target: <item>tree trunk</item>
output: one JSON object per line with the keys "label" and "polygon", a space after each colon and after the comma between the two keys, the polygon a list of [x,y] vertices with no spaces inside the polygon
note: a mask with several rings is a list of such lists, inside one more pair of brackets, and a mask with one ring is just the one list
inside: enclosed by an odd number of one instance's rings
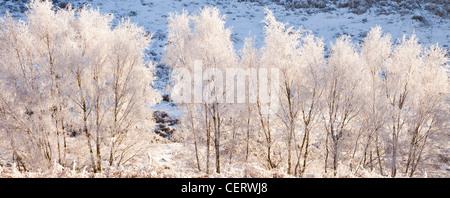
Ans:
{"label": "tree trunk", "polygon": [[308,128],[306,135],[305,133],[306,137],[306,140],[305,151],[303,159],[303,166],[301,172],[302,176],[305,173],[307,160],[308,153],[309,147],[309,140],[310,132]]}
{"label": "tree trunk", "polygon": [[327,169],[328,157],[329,153],[328,144],[328,138],[329,140],[328,133],[326,137],[325,148],[326,152],[325,156],[324,167],[324,172],[327,173]]}
{"label": "tree trunk", "polygon": [[206,173],[209,174],[209,170],[210,152],[210,145],[211,133],[210,135],[211,126],[210,121],[208,119],[208,113],[207,104],[205,104],[205,123],[207,127],[206,130],[206,145],[207,149],[206,156]]}
{"label": "tree trunk", "polygon": [[196,139],[194,143],[195,151],[196,159],[197,163],[197,167],[200,172],[201,170],[201,168],[199,159],[198,150],[197,141]]}
{"label": "tree trunk", "polygon": [[[246,145],[246,155],[245,159],[247,163],[248,161],[249,154],[249,150],[250,134],[250,115],[248,115],[247,122],[247,132],[246,136],[247,134]],[[249,111],[250,113],[250,110]]]}
{"label": "tree trunk", "polygon": [[221,123],[220,113],[219,113],[217,108],[217,104],[214,104],[213,107],[213,117],[215,133],[215,140],[214,142],[215,146],[216,164],[216,173],[219,173],[220,175],[220,147]]}
{"label": "tree trunk", "polygon": [[337,174],[338,162],[338,144],[337,140],[333,140],[333,166],[334,176],[338,175]]}
{"label": "tree trunk", "polygon": [[84,126],[83,130],[86,136],[88,147],[91,159],[91,161],[94,171],[94,173],[97,173],[96,163],[94,159],[94,155],[91,142],[91,135],[88,129],[88,110],[85,98],[84,97],[83,91],[82,89],[81,74],[78,74],[77,77],[79,90],[80,92],[80,97],[82,106],[83,116]]}
{"label": "tree trunk", "polygon": [[199,171],[201,171],[201,167],[199,158],[198,149],[197,135],[195,131],[195,127],[193,115],[192,111],[189,108],[191,115],[191,125],[192,133],[194,136],[194,144],[196,159],[197,163],[197,167]]}
{"label": "tree trunk", "polygon": [[384,175],[383,170],[383,166],[381,160],[381,156],[379,147],[378,142],[378,135],[376,135],[376,140],[375,145],[376,143],[376,149],[378,161],[380,172],[381,175]]}

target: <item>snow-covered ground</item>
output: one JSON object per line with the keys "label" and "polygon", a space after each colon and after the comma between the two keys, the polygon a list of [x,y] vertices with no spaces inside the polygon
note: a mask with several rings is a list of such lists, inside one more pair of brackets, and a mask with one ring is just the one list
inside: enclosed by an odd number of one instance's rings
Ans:
{"label": "snow-covered ground", "polygon": [[[353,14],[348,8],[318,9],[306,9],[300,8],[294,9],[274,3],[265,3],[239,2],[235,0],[218,1],[210,0],[92,0],[87,2],[94,8],[99,8],[101,12],[114,14],[116,23],[121,17],[129,17],[132,22],[144,27],[149,32],[154,34],[149,55],[156,67],[157,80],[154,86],[164,94],[168,77],[168,67],[160,63],[164,53],[164,47],[167,41],[167,18],[170,12],[180,12],[184,9],[191,13],[196,11],[204,6],[217,6],[227,18],[226,26],[232,27],[233,32],[232,36],[236,50],[240,50],[246,37],[254,37],[258,48],[263,45],[264,37],[262,33],[263,27],[264,10],[266,7],[272,10],[279,21],[287,22],[294,27],[312,31],[317,37],[323,38],[327,47],[338,37],[342,35],[351,35],[355,43],[360,43],[372,26],[381,26],[384,32],[391,34],[393,39],[401,38],[405,34],[410,35],[414,33],[418,36],[420,43],[427,45],[439,43],[444,49],[448,49],[450,45],[450,19],[436,15],[424,9],[413,10],[407,13],[387,9],[384,15],[372,8],[361,14]],[[153,145],[151,157],[158,166],[168,169],[182,166],[174,159],[185,149],[181,143],[171,143],[167,141]],[[19,18],[24,16],[23,12],[27,9],[22,4],[15,1],[1,1],[0,6],[0,15],[4,15],[8,11],[14,16]],[[177,107],[169,102],[163,101],[152,109],[166,112],[176,119],[180,117]],[[81,7],[84,1],[72,0],[73,7]]]}

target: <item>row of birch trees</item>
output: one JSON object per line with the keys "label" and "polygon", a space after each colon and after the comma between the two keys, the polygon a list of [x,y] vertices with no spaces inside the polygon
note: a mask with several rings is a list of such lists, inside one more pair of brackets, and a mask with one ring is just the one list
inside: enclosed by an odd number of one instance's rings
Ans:
{"label": "row of birch trees", "polygon": [[[220,173],[223,165],[230,165],[242,163],[260,163],[269,170],[283,168],[287,174],[301,176],[309,172],[331,173],[335,176],[369,170],[383,176],[413,176],[429,162],[436,158],[440,141],[448,135],[449,105],[449,83],[446,51],[435,45],[425,47],[418,43],[418,39],[414,34],[395,41],[379,27],[372,28],[361,44],[355,45],[350,36],[339,37],[327,51],[322,39],[303,29],[296,29],[276,20],[272,11],[267,9],[264,21],[264,45],[259,49],[254,48],[254,39],[246,38],[243,49],[234,51],[231,28],[225,27],[226,19],[217,8],[206,7],[193,14],[186,12],[172,13],[168,19],[168,40],[164,61],[176,70],[181,68],[193,75],[189,76],[174,73],[174,87],[179,83],[188,83],[189,100],[179,103],[183,113],[184,140],[193,146],[193,163],[196,169],[210,173],[214,164],[214,171]],[[254,84],[263,81],[265,76],[270,76],[270,82],[276,81],[277,89],[263,90]],[[238,95],[231,102],[223,99],[234,90],[245,90],[245,103]],[[270,114],[263,113],[264,107],[272,103],[280,104],[278,110]],[[220,75],[230,71],[239,71],[232,74],[241,73],[245,77],[226,79]],[[261,71],[278,74],[276,76],[262,75]],[[200,61],[203,70],[194,69]],[[200,97],[214,95],[211,101]],[[214,86],[217,80],[221,86]],[[274,67],[277,72],[271,72]]]}

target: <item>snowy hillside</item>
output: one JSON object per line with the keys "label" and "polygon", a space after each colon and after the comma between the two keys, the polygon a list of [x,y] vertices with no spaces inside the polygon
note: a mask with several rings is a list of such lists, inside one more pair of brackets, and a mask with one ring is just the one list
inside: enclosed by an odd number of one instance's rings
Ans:
{"label": "snowy hillside", "polygon": [[[379,25],[385,33],[391,34],[394,39],[401,39],[403,35],[417,34],[420,43],[427,45],[438,43],[441,47],[449,49],[450,43],[450,18],[439,16],[423,8],[415,7],[411,10],[395,9],[390,3],[378,8],[374,7],[361,14],[354,14],[354,8],[340,6],[332,4],[324,8],[314,8],[290,7],[269,1],[242,1],[228,0],[224,1],[172,0],[91,0],[87,2],[78,0],[71,1],[61,1],[54,3],[60,6],[64,6],[70,2],[75,7],[81,7],[84,3],[88,4],[93,8],[99,8],[101,12],[114,14],[116,24],[120,18],[129,17],[131,21],[145,27],[147,31],[153,34],[153,40],[149,54],[155,64],[159,64],[164,54],[164,47],[167,42],[167,18],[170,12],[181,12],[185,9],[189,12],[195,12],[204,6],[217,6],[226,17],[227,21],[226,26],[231,27],[233,32],[232,36],[236,50],[242,49],[245,37],[255,37],[255,45],[258,49],[263,45],[264,37],[262,33],[264,25],[262,21],[265,15],[264,11],[266,7],[273,10],[277,19],[295,27],[311,31],[316,37],[323,38],[326,46],[342,35],[350,35],[354,41],[361,42],[371,28]],[[0,10],[2,16],[8,8],[14,16],[21,17],[26,9],[23,5],[13,1],[3,1]],[[164,94],[168,72],[164,65],[158,65],[157,69],[159,80],[155,82],[155,87]],[[176,108],[164,102],[154,109],[167,111],[174,117],[179,118]]]}
{"label": "snowy hillside", "polygon": [[[403,34],[411,34],[415,32],[423,44],[433,44],[438,43],[447,49],[450,44],[450,37],[447,30],[450,28],[448,15],[438,16],[433,11],[425,9],[431,6],[446,13],[449,5],[444,3],[441,5],[417,3],[417,5],[411,4],[409,9],[402,9],[393,1],[372,5],[376,7],[366,7],[363,13],[354,12],[352,6],[345,7],[338,3],[330,4],[323,8],[308,8],[313,6],[287,6],[268,1],[237,1],[231,0],[223,1],[219,0],[209,1],[183,0],[170,1],[158,0],[122,0],[118,1],[110,0],[92,0],[88,1],[73,0],[69,1],[57,1],[53,4],[64,6],[71,2],[74,7],[80,7],[84,4],[89,4],[94,8],[99,8],[101,12],[114,14],[115,18],[130,17],[131,21],[145,27],[149,32],[154,33],[154,37],[157,42],[153,44],[155,61],[159,61],[163,53],[162,48],[166,41],[166,30],[167,18],[170,12],[180,12],[184,9],[189,12],[193,12],[204,6],[217,6],[227,18],[227,26],[233,28],[233,38],[237,49],[241,49],[244,37],[257,36],[256,41],[257,47],[262,46],[262,21],[264,17],[264,8],[267,7],[272,10],[278,19],[291,25],[312,31],[316,36],[324,38],[327,45],[339,36],[347,34],[359,41],[364,37],[369,29],[377,25],[381,26],[385,33],[389,33],[395,38],[401,38]],[[13,16],[22,17],[26,9],[25,5],[20,1],[1,1],[0,6],[0,14],[3,15],[8,9]]]}
{"label": "snowy hillside", "polygon": [[[447,15],[438,16],[433,10],[441,10],[444,14],[449,5],[444,3],[437,4],[429,3],[420,5],[420,3],[410,5],[405,2],[399,4],[394,1],[386,1],[370,6],[357,3],[344,3],[347,1],[299,1],[291,6],[280,3],[273,2],[269,0],[261,1],[216,0],[210,1],[186,0],[91,0],[87,1],[75,0],[62,1],[54,1],[54,5],[65,6],[69,3],[73,4],[72,7],[81,7],[85,4],[98,9],[104,13],[112,13],[116,19],[113,23],[124,17],[129,17],[131,21],[143,26],[148,32],[153,34],[153,40],[149,54],[155,64],[159,64],[164,54],[164,47],[167,42],[167,18],[171,12],[179,13],[185,10],[189,12],[195,12],[204,6],[215,6],[219,8],[227,21],[226,26],[232,28],[232,36],[236,50],[242,49],[245,37],[254,37],[256,47],[260,48],[263,44],[264,38],[262,21],[265,15],[264,11],[266,7],[273,10],[276,18],[297,28],[311,31],[316,37],[323,38],[326,46],[342,35],[350,35],[354,41],[361,42],[371,28],[379,25],[385,33],[391,34],[394,39],[401,39],[403,35],[417,34],[420,43],[427,45],[438,43],[441,47],[449,49],[450,43],[450,20]],[[26,0],[0,2],[0,15],[4,15],[7,10],[12,16],[23,17],[26,10]],[[157,67],[161,81],[155,82],[155,87],[164,93],[165,91],[167,73],[164,66]],[[364,9],[364,11],[355,11],[355,9]],[[401,5],[408,7],[403,9]],[[431,7],[436,9],[424,9]],[[171,110],[170,106],[166,105]]]}

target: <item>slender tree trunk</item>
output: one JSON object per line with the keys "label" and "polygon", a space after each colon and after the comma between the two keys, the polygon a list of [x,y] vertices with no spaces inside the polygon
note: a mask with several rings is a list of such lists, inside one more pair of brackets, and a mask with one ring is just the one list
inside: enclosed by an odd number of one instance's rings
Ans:
{"label": "slender tree trunk", "polygon": [[333,140],[333,166],[334,176],[338,175],[337,174],[338,162],[338,141],[334,139]]}
{"label": "slender tree trunk", "polygon": [[191,110],[189,110],[191,114],[191,125],[192,133],[194,136],[194,144],[196,159],[197,163],[197,167],[199,171],[201,171],[201,167],[199,158],[198,149],[198,143],[197,138],[198,138],[195,130],[195,126],[194,122],[193,113]]}
{"label": "slender tree trunk", "polygon": [[67,142],[66,138],[67,134],[66,134],[64,122],[64,118],[62,118],[61,123],[62,130],[63,136],[63,144],[64,148],[63,157],[63,165],[65,165],[67,149]]}
{"label": "slender tree trunk", "polygon": [[309,142],[310,130],[308,129],[306,134],[304,135],[306,135],[306,139],[305,150],[303,158],[303,166],[301,172],[302,176],[305,173],[306,167],[309,148]]}
{"label": "slender tree trunk", "polygon": [[266,159],[269,165],[270,170],[271,169],[275,168],[275,164],[273,162],[271,158],[271,150],[272,142],[270,126],[270,117],[267,118],[267,124],[265,124],[264,116],[262,115],[260,102],[258,99],[257,103],[258,107],[257,105],[259,116],[260,122],[263,132],[265,139],[267,152]]}
{"label": "slender tree trunk", "polygon": [[86,136],[88,146],[89,150],[89,151],[91,158],[92,165],[94,169],[94,173],[98,173],[97,172],[96,164],[94,159],[94,155],[91,142],[91,135],[88,129],[87,124],[87,113],[85,108],[83,114],[84,118],[83,117],[84,122],[84,132]]}
{"label": "slender tree trunk", "polygon": [[229,164],[231,167],[233,155],[233,148],[237,145],[234,142],[236,138],[236,128],[237,127],[233,126],[232,138],[232,142],[233,142],[231,146],[230,145],[229,154],[230,152],[229,159]]}
{"label": "slender tree trunk", "polygon": [[396,175],[396,161],[397,149],[396,144],[394,138],[395,138],[393,134],[392,150],[392,154],[391,171],[391,177],[393,177],[393,179]]}
{"label": "slender tree trunk", "polygon": [[381,175],[384,175],[383,171],[383,167],[381,159],[381,155],[379,146],[378,141],[378,132],[377,130],[375,145],[376,143],[376,149],[378,161],[380,172]]}
{"label": "slender tree trunk", "polygon": [[288,162],[287,160],[288,167],[287,174],[291,174],[291,165],[292,167],[291,162],[291,141],[290,130],[289,130],[288,145]]}
{"label": "slender tree trunk", "polygon": [[[62,104],[61,91],[59,83],[56,83],[57,94],[58,98],[58,107],[57,107],[60,113],[58,117],[61,119],[60,122],[61,131],[63,139],[63,151],[62,162],[60,162],[61,165],[62,163],[63,167],[66,159],[67,147],[66,134],[64,120],[63,109]],[[60,126],[56,126],[57,128]]]}
{"label": "slender tree trunk", "polygon": [[[247,137],[246,142],[246,155],[245,159],[247,163],[248,162],[249,152],[249,148],[250,144],[249,146],[250,138],[250,121],[251,123],[250,112],[249,114],[247,120],[247,131],[245,132],[247,132],[246,136],[247,134],[246,139]],[[249,113],[250,111],[250,110],[248,111]]]}
{"label": "slender tree trunk", "polygon": [[97,163],[97,169],[100,173],[102,169],[101,161],[102,163],[101,151],[100,144],[101,146],[100,137],[100,132],[101,128],[100,117],[100,96],[97,96],[96,103],[96,145]]}
{"label": "slender tree trunk", "polygon": [[83,119],[84,125],[83,130],[86,136],[88,147],[91,159],[91,161],[94,171],[94,173],[97,173],[96,163],[94,159],[94,155],[91,142],[91,135],[88,129],[88,110],[86,101],[83,92],[82,87],[83,89],[81,78],[81,74],[78,74],[77,77],[79,90],[80,92],[80,96],[83,114]]}
{"label": "slender tree trunk", "polygon": [[302,142],[300,146],[296,146],[299,148],[295,150],[298,150],[297,157],[297,163],[296,163],[294,171],[296,175],[300,172],[300,173],[302,172],[301,169],[301,164],[300,166],[301,160],[301,156],[302,158],[304,144],[306,143],[306,136],[305,138],[306,132],[302,139]]}
{"label": "slender tree trunk", "polygon": [[58,116],[59,118],[57,111],[59,110],[55,109],[54,108],[55,120],[55,125],[57,137],[56,136],[57,142],[58,158],[58,164],[62,164],[61,150],[60,139],[59,125],[58,120]]}
{"label": "slender tree trunk", "polygon": [[221,122],[220,113],[219,113],[217,108],[217,104],[214,104],[213,107],[213,116],[215,135],[215,142],[214,140],[215,145],[216,163],[216,172],[220,174],[220,144]]}
{"label": "slender tree trunk", "polygon": [[369,132],[368,138],[366,143],[364,147],[363,160],[363,167],[365,168],[367,164],[367,155],[369,148],[369,146],[371,141],[371,137],[370,133],[372,132]]}
{"label": "slender tree trunk", "polygon": [[198,170],[201,171],[200,160],[199,161],[198,149],[197,140],[194,140],[195,153],[196,157],[197,165]]}
{"label": "slender tree trunk", "polygon": [[209,120],[208,119],[208,108],[206,103],[205,106],[205,123],[207,127],[206,130],[206,145],[207,149],[206,156],[207,161],[206,162],[206,173],[209,174],[209,170],[210,152],[210,142],[211,136],[210,132],[211,130],[211,125]]}
{"label": "slender tree trunk", "polygon": [[301,173],[303,172],[301,166],[300,168],[301,157],[303,153],[303,149],[305,146],[306,142],[307,126],[304,127],[305,132],[304,137],[303,135],[302,141],[299,152],[297,157],[298,159],[297,158],[297,163],[295,169],[295,174],[299,173],[298,172],[298,169],[300,169],[299,172]]}
{"label": "slender tree trunk", "polygon": [[287,162],[288,168],[287,172],[288,174],[292,174],[292,168],[291,155],[292,139],[295,128],[295,123],[296,113],[294,112],[291,95],[291,91],[290,86],[288,82],[285,82],[285,87],[288,109],[288,118],[287,125],[289,126],[286,126],[288,134],[288,158]]}
{"label": "slender tree trunk", "polygon": [[[361,137],[364,130],[361,130],[358,134],[357,139],[356,137],[355,145],[353,150],[352,155],[350,166],[350,171],[353,171],[353,165],[355,160],[355,156],[357,151],[359,147],[358,148],[359,144],[359,141]],[[361,160],[358,164],[358,168],[359,166],[359,165],[361,162]]]}
{"label": "slender tree trunk", "polygon": [[328,144],[329,139],[328,135],[329,137],[328,133],[326,137],[325,148],[326,152],[325,156],[324,167],[324,172],[327,173],[327,169],[328,157],[329,153]]}

